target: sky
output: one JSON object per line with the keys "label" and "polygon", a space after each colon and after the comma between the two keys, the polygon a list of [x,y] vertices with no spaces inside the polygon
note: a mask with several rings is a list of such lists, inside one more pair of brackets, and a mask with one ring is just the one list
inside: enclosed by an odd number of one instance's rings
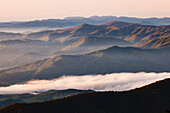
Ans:
{"label": "sky", "polygon": [[13,21],[30,20],[41,19],[58,18],[62,18],[70,16],[82,16],[87,17],[95,15],[104,16],[110,15],[115,16],[119,16],[140,17],[144,18],[149,17],[170,17],[170,10],[169,6],[170,4],[170,0],[0,0],[0,21]]}

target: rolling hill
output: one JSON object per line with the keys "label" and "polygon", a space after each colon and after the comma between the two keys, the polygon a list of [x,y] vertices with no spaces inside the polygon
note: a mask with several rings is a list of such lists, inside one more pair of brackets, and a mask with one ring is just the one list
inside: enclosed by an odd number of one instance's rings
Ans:
{"label": "rolling hill", "polygon": [[100,37],[86,36],[88,37],[84,37],[79,40],[76,42],[64,48],[63,48],[61,52],[64,53],[70,53],[71,51],[72,55],[74,53],[87,53],[95,50],[104,49],[110,47],[114,45],[115,46],[125,46],[123,47],[128,46],[133,44],[131,43],[130,43],[127,41],[126,41],[119,39],[111,37]]}
{"label": "rolling hill", "polygon": [[[100,25],[83,24],[73,28],[64,29],[56,30],[51,30],[36,32],[28,34],[13,34],[16,35],[22,35],[18,37],[19,39],[10,40],[6,40],[0,41],[0,55],[1,63],[0,68],[2,69],[12,67],[20,66],[24,64],[27,64],[36,60],[40,60],[43,58],[49,58],[49,56],[64,55],[70,55],[83,54],[91,52],[96,50],[103,49],[113,46],[119,46],[123,47],[132,46],[143,47],[140,45],[144,45],[148,43],[153,40],[164,39],[169,37],[170,33],[170,25],[159,26],[147,25],[134,24],[117,21],[113,21],[108,23]],[[26,55],[28,53],[37,53],[43,56],[32,61],[29,59],[35,56],[28,57],[31,55]],[[168,44],[168,40],[164,40],[164,44]],[[23,59],[25,55],[28,59]],[[15,65],[17,61],[19,65]],[[4,35],[7,37],[8,33]],[[170,46],[164,46],[165,48]]]}
{"label": "rolling hill", "polygon": [[[139,42],[141,43],[146,42],[150,40],[159,38],[169,36],[170,29],[170,25],[159,26],[147,25],[134,24],[117,21],[113,21],[105,24],[99,25],[97,25],[83,24],[73,28],[64,29],[60,30],[51,30],[36,32],[28,34],[20,34],[22,38],[25,39],[42,40],[55,43],[55,44],[60,45],[67,45],[67,46],[76,42],[80,40],[81,38],[89,36],[94,37],[111,37],[124,40],[135,43]],[[5,38],[6,37],[9,35],[5,34]],[[15,34],[13,35],[17,35],[19,34]]]}
{"label": "rolling hill", "polygon": [[55,50],[55,51],[59,49],[53,44],[43,41],[39,40],[23,39],[17,39],[15,40],[8,40],[0,41],[0,68],[6,68],[19,66],[36,61],[47,57]]}
{"label": "rolling hill", "polygon": [[114,113],[112,112],[119,113],[168,113],[170,109],[170,102],[169,104],[170,98],[169,99],[170,91],[170,79],[166,79],[149,85],[144,87],[128,91],[120,92],[99,92],[84,94],[77,95],[62,99],[48,101],[39,103],[21,104],[15,104],[8,107],[6,107],[0,110],[0,113],[33,113],[31,112],[38,113],[70,113],[68,112],[75,113]]}
{"label": "rolling hill", "polygon": [[[23,83],[32,80],[48,80],[61,77],[62,76],[73,76],[90,75],[126,72],[170,72],[170,24],[170,18],[150,18],[146,19],[122,17],[104,16],[102,17],[94,16],[89,18],[77,17],[70,17],[63,19],[58,19],[40,20],[24,22],[20,22],[0,23],[0,29],[9,28],[13,29],[18,28],[22,29],[36,27],[47,27],[49,28],[75,26],[72,28],[53,30],[46,30],[24,34],[20,33],[10,33],[0,32],[0,68],[4,70],[0,70],[0,87]],[[74,89],[60,91],[52,90],[45,92],[34,92],[35,94],[0,95],[0,108],[4,107],[6,108],[0,109],[0,113],[56,113],[107,113],[156,113],[161,113],[170,110],[169,97],[170,78],[141,88],[128,91],[120,92],[96,92],[89,90],[85,91],[83,90],[72,90]],[[7,106],[14,103],[26,103],[24,104],[15,104],[8,107]],[[76,95],[67,98],[63,98],[71,95]],[[87,94],[77,95],[81,93],[89,93]],[[162,25],[160,26],[154,26],[156,25]],[[52,99],[58,99],[56,100],[50,100]]]}
{"label": "rolling hill", "polygon": [[129,44],[144,43],[154,39],[165,37],[168,37],[170,34],[170,25],[160,26],[147,25],[133,24],[116,21],[111,21],[113,22],[105,23],[107,24],[97,25],[83,24],[79,26],[74,28],[70,28],[61,30],[45,31],[28,34],[22,36],[25,38],[37,39],[55,43],[64,47],[65,47],[74,43],[75,43],[85,37],[102,37],[100,38],[109,37],[116,38],[122,40],[130,42]]}
{"label": "rolling hill", "polygon": [[18,39],[22,38],[22,34],[20,33],[10,33],[4,32],[0,32],[0,41],[5,40],[11,40]]}
{"label": "rolling hill", "polygon": [[[56,30],[49,30],[37,32],[26,34],[13,34],[14,36],[17,35],[22,35],[17,37],[21,37],[24,39],[39,39],[47,41],[60,42],[71,41],[71,40],[75,42],[75,41],[79,40],[83,37],[88,36],[96,36],[101,37],[103,36],[114,37],[132,42],[145,41],[158,38],[169,35],[170,27],[169,25],[160,26],[146,25],[134,24],[117,21],[113,21],[105,24],[99,25],[97,25],[83,24],[76,27],[66,29]],[[7,37],[13,35],[8,33],[3,36],[5,37]],[[3,34],[1,35],[2,37],[3,35]]]}
{"label": "rolling hill", "polygon": [[76,75],[97,74],[102,74],[120,72],[169,72],[170,66],[170,62],[169,58],[170,58],[169,48],[159,49],[144,49],[129,47],[118,47],[114,46],[107,49],[92,52],[87,54],[77,55],[63,55],[55,56],[55,57],[42,60],[18,67],[0,71],[0,80],[1,86],[5,85],[9,85],[19,83],[33,79],[51,79],[60,77],[64,75]]}

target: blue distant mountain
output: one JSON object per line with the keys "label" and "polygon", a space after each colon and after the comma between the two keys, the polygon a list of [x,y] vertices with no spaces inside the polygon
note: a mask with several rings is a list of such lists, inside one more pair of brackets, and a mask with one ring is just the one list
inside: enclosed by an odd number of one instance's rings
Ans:
{"label": "blue distant mountain", "polygon": [[125,22],[132,23],[136,23],[144,25],[169,25],[170,23],[170,18],[167,17],[163,18],[141,18],[129,17],[125,17],[107,16],[93,16],[88,18],[82,17],[67,17],[63,19],[49,19],[29,21],[21,22],[4,22],[6,23],[1,22],[0,24],[0,28],[23,28],[40,27],[72,27],[80,25],[85,23],[90,24],[94,24],[98,25],[99,24],[103,24],[112,21],[116,21],[114,20]]}

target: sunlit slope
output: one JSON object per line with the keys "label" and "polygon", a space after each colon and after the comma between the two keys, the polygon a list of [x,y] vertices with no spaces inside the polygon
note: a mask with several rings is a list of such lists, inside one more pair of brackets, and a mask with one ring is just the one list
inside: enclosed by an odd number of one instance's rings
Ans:
{"label": "sunlit slope", "polygon": [[137,47],[148,48],[163,48],[170,47],[170,34],[169,36],[161,38],[151,40],[145,43],[139,44],[137,44]]}
{"label": "sunlit slope", "polygon": [[170,26],[168,25],[160,26],[146,25],[134,24],[117,21],[113,21],[105,24],[99,25],[97,25],[83,24],[76,27],[66,29],[56,30],[49,30],[31,33],[29,34],[18,34],[2,33],[1,37],[7,37],[7,36],[11,37],[11,35],[16,36],[14,37],[18,36],[19,38],[38,39],[39,39],[47,41],[59,42],[61,43],[69,41],[74,39],[74,41],[81,39],[82,37],[89,36],[96,36],[101,37],[103,36],[112,37],[110,36],[114,37],[132,42],[137,42],[141,41],[143,42],[160,37],[163,37],[168,35],[170,30]]}
{"label": "sunlit slope", "polygon": [[15,37],[18,36],[19,39],[26,39],[39,40],[43,40],[46,42],[51,42],[57,45],[63,46],[64,47],[72,44],[75,43],[83,38],[88,37],[101,37],[97,39],[108,37],[109,37],[127,41],[130,42],[132,42],[128,44],[143,43],[147,42],[153,39],[161,38],[169,36],[170,29],[170,25],[159,26],[147,25],[134,24],[116,21],[111,21],[113,22],[105,23],[107,24],[97,25],[83,24],[76,27],[66,29],[56,30],[49,30],[31,33],[29,34],[22,34],[2,33],[1,37],[11,37],[12,34],[14,38]]}
{"label": "sunlit slope", "polygon": [[43,35],[38,35],[36,34],[41,34],[41,32],[34,33],[26,35],[24,36],[26,37],[39,38],[48,37],[48,41],[57,41],[64,42],[73,39],[77,38],[79,39],[82,37],[88,36],[109,37],[114,37],[120,39],[126,40],[130,42],[134,42],[135,43],[140,41],[143,42],[154,39],[167,36],[169,35],[170,27],[169,25],[161,26],[157,26],[145,25],[135,24],[125,23],[117,21],[114,21],[109,23],[101,25],[95,25],[83,24],[77,27],[63,30],[58,30],[50,31],[46,33],[43,30]]}

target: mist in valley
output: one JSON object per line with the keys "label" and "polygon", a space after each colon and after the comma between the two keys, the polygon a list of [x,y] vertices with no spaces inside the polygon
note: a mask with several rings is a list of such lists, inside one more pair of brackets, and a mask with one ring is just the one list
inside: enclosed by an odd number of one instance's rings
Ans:
{"label": "mist in valley", "polygon": [[34,80],[28,81],[24,84],[17,84],[5,87],[0,87],[0,94],[21,94],[25,93],[44,92],[50,90],[54,90],[73,89],[80,89],[85,90],[89,89],[97,91],[124,91],[132,89],[141,87],[163,79],[170,78],[170,73],[149,73],[142,72],[138,73],[115,73],[103,75],[92,75],[72,76],[63,76],[57,79],[49,80]]}
{"label": "mist in valley", "polygon": [[[160,26],[147,26],[127,23],[123,22],[114,21],[106,24],[98,25],[83,24],[76,27],[65,29],[59,29],[54,27],[46,30],[42,27],[38,28],[33,28],[28,27],[27,30],[31,28],[31,32],[20,33],[16,33],[0,32],[0,70],[9,68],[18,67],[19,70],[11,71],[1,71],[1,77],[2,81],[7,80],[6,82],[2,82],[8,85],[13,83],[12,79],[17,79],[19,73],[14,73],[17,72],[35,71],[35,73],[32,72],[28,77],[23,80],[19,81],[20,82],[31,79],[33,75],[40,75],[36,78],[47,79],[53,79],[61,76],[65,74],[70,75],[83,74],[81,75],[90,74],[102,74],[118,72],[139,72],[143,71],[148,72],[169,72],[168,67],[169,57],[168,48],[154,48],[155,50],[148,48],[144,49],[134,48],[129,48],[129,46],[132,46],[155,39],[163,35],[168,39],[169,34],[167,33],[169,26],[164,27]],[[50,67],[44,63],[40,64],[38,62],[48,61],[47,57],[48,58],[55,59],[55,55],[69,55],[61,58],[61,62],[64,64],[60,65],[56,60],[55,62],[51,61],[50,63]],[[51,67],[56,69],[50,71],[50,75],[46,72]],[[10,74],[17,77],[11,79],[7,77],[11,75]],[[70,66],[70,62],[74,62],[74,66]],[[164,47],[168,47],[168,43],[166,43],[166,46],[162,45]],[[29,68],[23,68],[28,66],[24,64],[28,64]],[[77,56],[81,57],[77,60]],[[27,76],[26,72],[23,76]],[[143,32],[141,37],[140,32]],[[67,71],[67,66],[70,68]],[[119,47],[112,47],[114,46],[121,46]],[[84,61],[88,64],[85,65]],[[107,66],[108,63],[111,66]],[[104,66],[107,69],[103,69]],[[42,66],[43,68],[38,68]],[[8,76],[3,76],[5,74]],[[30,67],[33,65],[33,68]],[[107,47],[111,47],[110,49]],[[8,83],[7,81],[11,81]],[[80,65],[77,67],[75,66]]]}
{"label": "mist in valley", "polygon": [[28,27],[22,28],[0,28],[0,32],[4,32],[15,33],[30,34],[28,33],[38,32],[50,30],[59,30],[69,28],[74,26],[69,26],[71,27],[32,27],[26,28]]}

